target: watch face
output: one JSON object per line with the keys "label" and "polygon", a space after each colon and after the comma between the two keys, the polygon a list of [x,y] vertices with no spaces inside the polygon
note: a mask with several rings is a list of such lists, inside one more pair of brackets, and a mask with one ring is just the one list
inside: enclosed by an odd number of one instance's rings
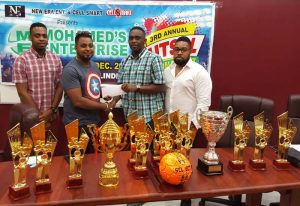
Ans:
{"label": "watch face", "polygon": [[52,108],[52,113],[56,114],[58,110],[57,108]]}

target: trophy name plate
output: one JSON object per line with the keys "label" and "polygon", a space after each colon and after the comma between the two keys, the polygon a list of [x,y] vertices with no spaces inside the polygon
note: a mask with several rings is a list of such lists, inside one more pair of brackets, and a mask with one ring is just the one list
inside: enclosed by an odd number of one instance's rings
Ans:
{"label": "trophy name plate", "polygon": [[198,164],[197,169],[199,170],[204,174],[208,176],[217,175],[222,175],[223,173],[223,164],[220,162],[217,164],[210,165],[205,163],[205,162],[202,158],[198,158]]}
{"label": "trophy name plate", "polygon": [[258,161],[254,159],[255,160],[251,159],[250,158],[249,163],[250,167],[254,170],[259,170],[261,171],[266,170],[266,163],[263,161]]}

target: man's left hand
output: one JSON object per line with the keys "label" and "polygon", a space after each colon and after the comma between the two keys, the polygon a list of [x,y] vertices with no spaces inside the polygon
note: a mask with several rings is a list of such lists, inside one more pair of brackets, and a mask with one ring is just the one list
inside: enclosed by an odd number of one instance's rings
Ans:
{"label": "man's left hand", "polygon": [[126,92],[136,92],[137,90],[137,86],[132,84],[124,83],[121,87],[122,90]]}

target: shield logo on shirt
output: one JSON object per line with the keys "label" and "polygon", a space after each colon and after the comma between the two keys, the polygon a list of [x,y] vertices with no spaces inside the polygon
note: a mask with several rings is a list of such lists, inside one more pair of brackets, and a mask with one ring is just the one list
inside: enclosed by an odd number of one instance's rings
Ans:
{"label": "shield logo on shirt", "polygon": [[99,75],[95,73],[92,72],[87,75],[86,82],[86,93],[87,97],[91,99],[97,100],[100,98],[101,90],[101,86],[100,88],[101,82],[101,80]]}

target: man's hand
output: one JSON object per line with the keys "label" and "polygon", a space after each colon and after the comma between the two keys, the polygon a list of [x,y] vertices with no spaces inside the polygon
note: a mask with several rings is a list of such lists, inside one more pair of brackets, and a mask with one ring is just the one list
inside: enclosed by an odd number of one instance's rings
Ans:
{"label": "man's hand", "polygon": [[107,102],[108,102],[113,99],[112,98],[111,96],[105,96],[103,99]]}
{"label": "man's hand", "polygon": [[122,83],[121,89],[126,92],[136,92],[137,90],[137,86],[132,84],[124,83],[123,85]]}
{"label": "man's hand", "polygon": [[39,121],[45,121],[47,124],[47,122],[51,122],[54,118],[54,116],[51,109],[48,109],[48,110],[41,112],[40,113],[39,117]]}

